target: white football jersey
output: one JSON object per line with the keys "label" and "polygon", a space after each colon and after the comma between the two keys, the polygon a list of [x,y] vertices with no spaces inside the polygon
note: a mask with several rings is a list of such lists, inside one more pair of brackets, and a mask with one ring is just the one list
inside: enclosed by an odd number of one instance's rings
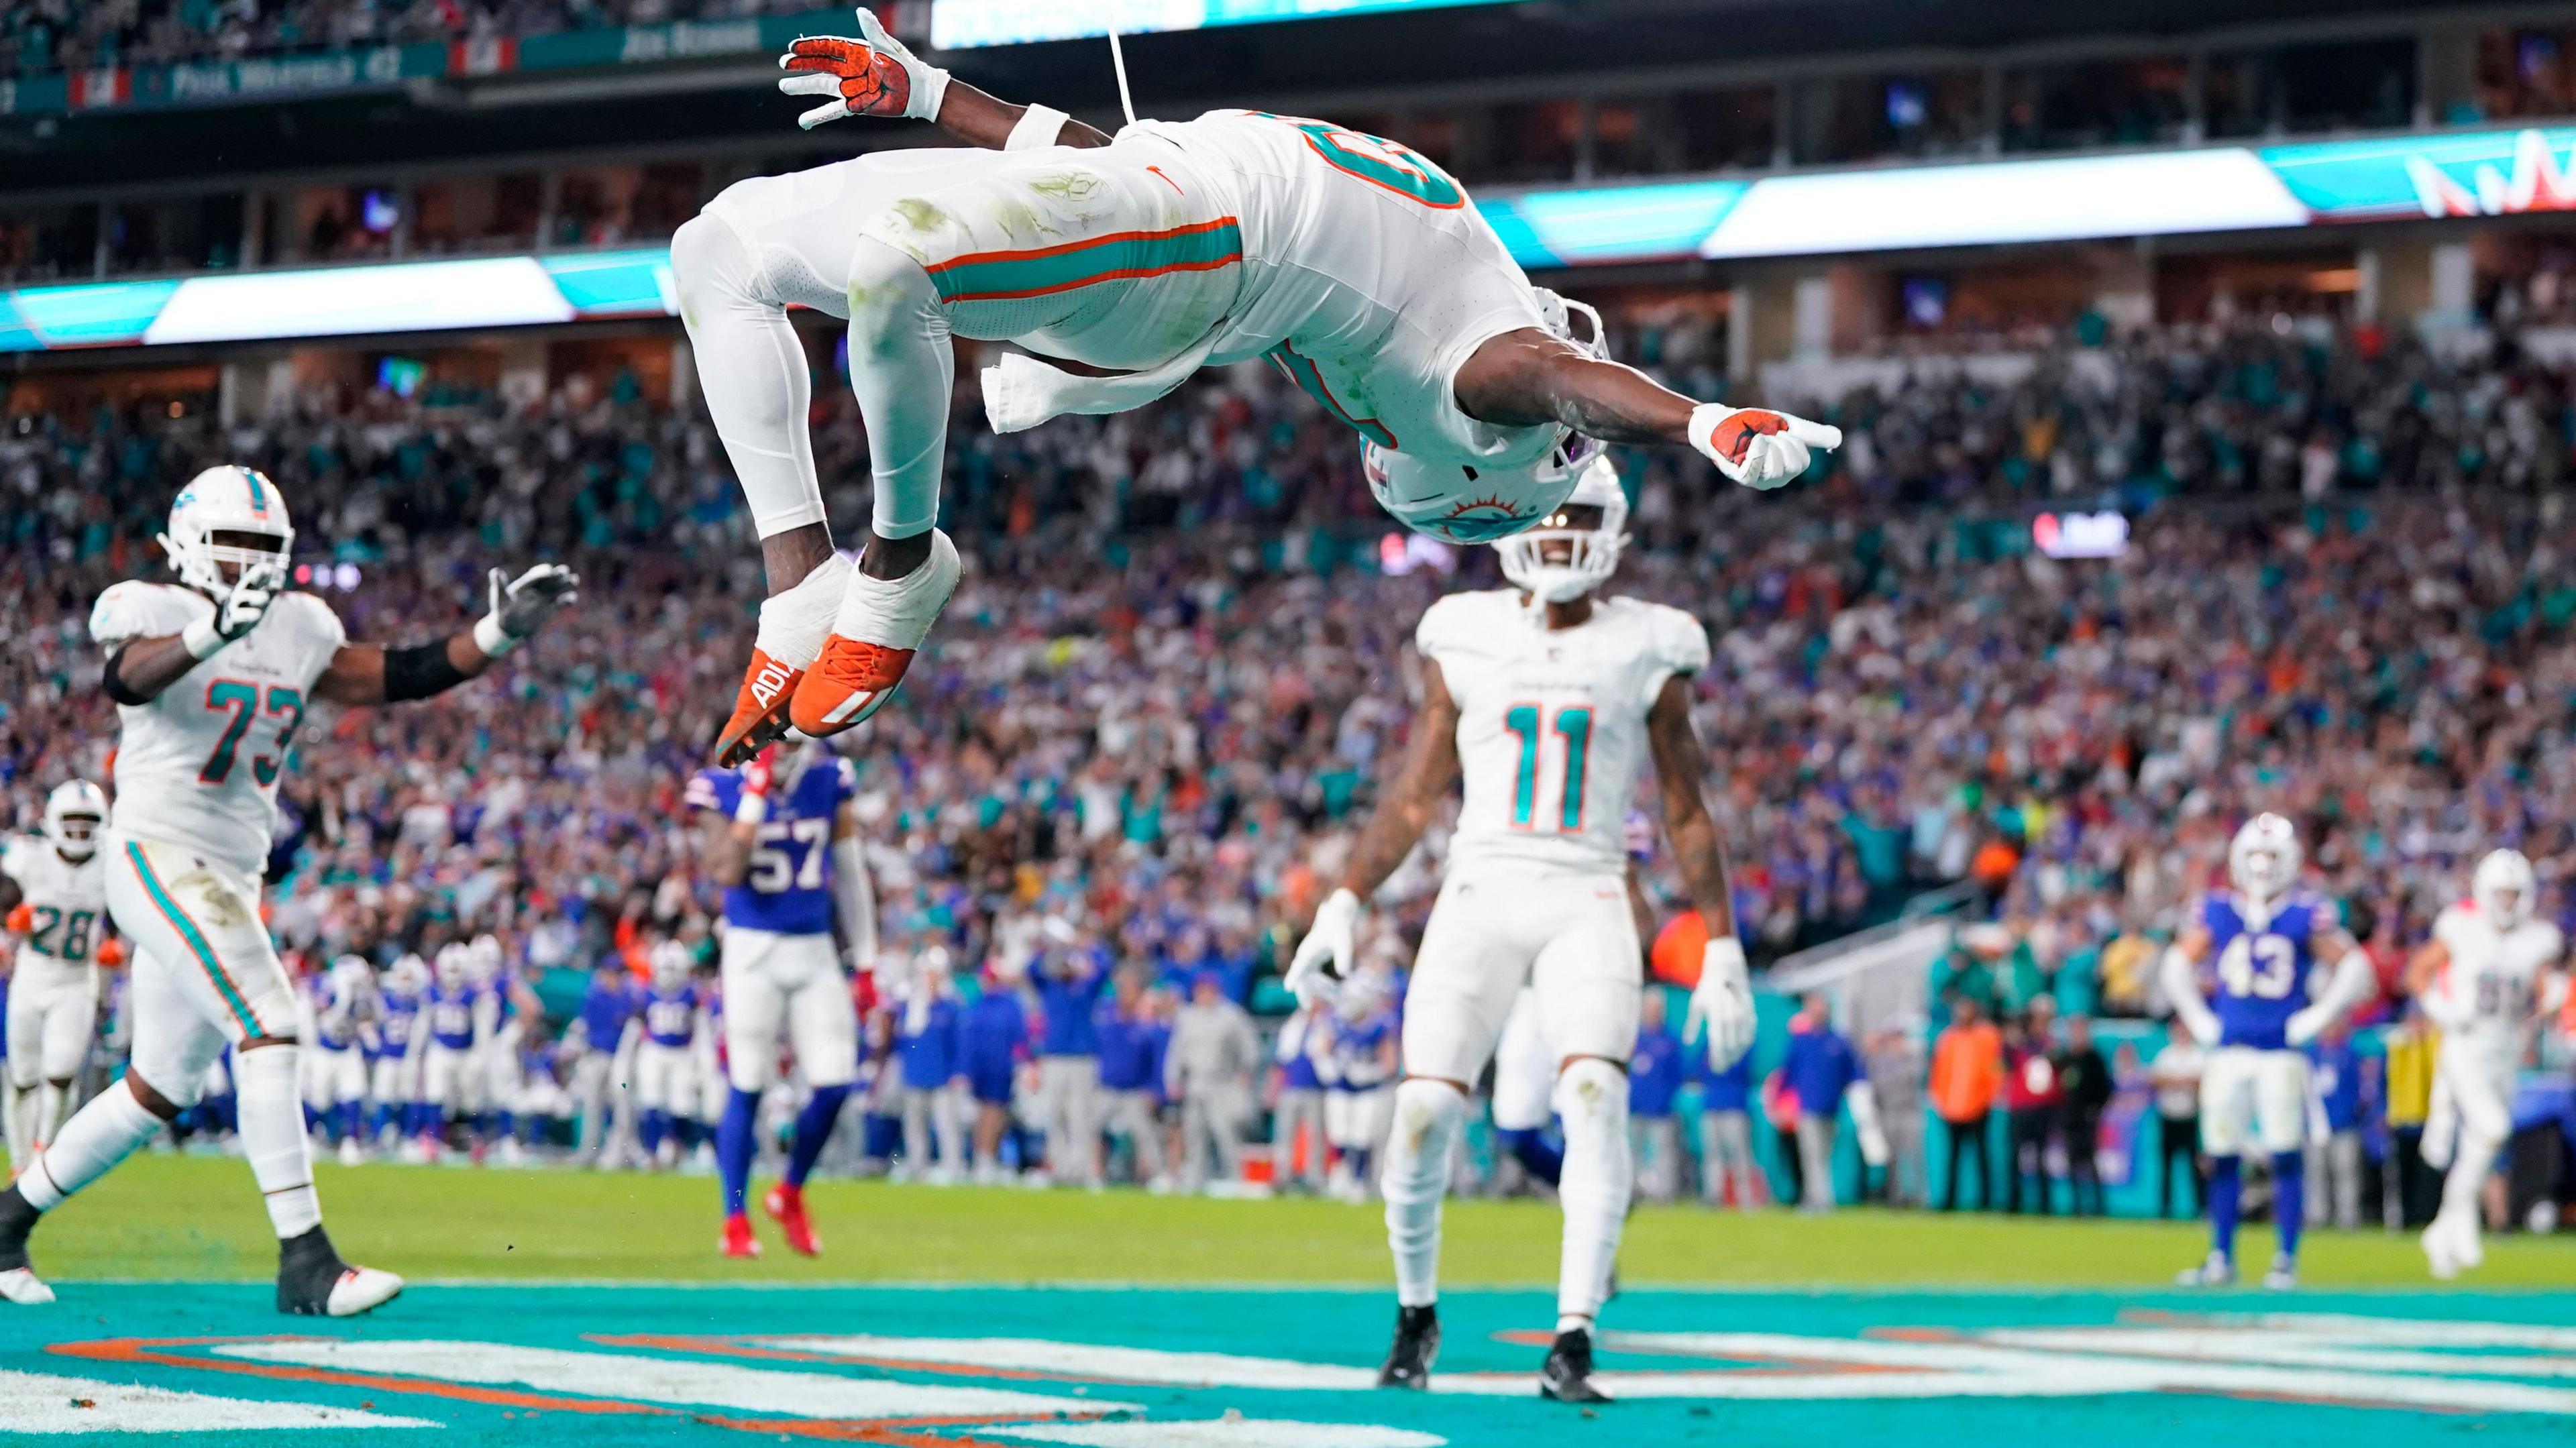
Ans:
{"label": "white football jersey", "polygon": [[16,882],[31,916],[27,933],[18,943],[14,969],[21,980],[51,980],[87,975],[106,931],[104,854],[76,863],[64,859],[48,840],[31,836],[12,837],[0,851],[0,871]]}
{"label": "white football jersey", "polygon": [[2434,937],[2446,946],[2450,959],[2430,988],[2443,993],[2466,1024],[2448,1034],[2517,1055],[2538,1007],[2537,991],[2541,974],[2562,956],[2565,941],[2557,925],[2529,918],[2509,931],[2498,931],[2470,900],[2448,906],[2435,921]]}
{"label": "white football jersey", "polygon": [[1242,305],[1228,318],[1210,362],[1227,363],[1267,356],[1328,410],[1369,440],[1427,461],[1507,468],[1538,461],[1560,436],[1557,427],[1501,428],[1471,420],[1454,405],[1453,375],[1480,343],[1508,331],[1545,328],[1544,318],[1529,279],[1459,183],[1430,161],[1396,143],[1319,121],[1247,111],[1215,111],[1182,123],[1145,122],[1120,133],[1166,141],[1234,183],[1247,277]]}
{"label": "white football jersey", "polygon": [[1636,780],[1650,759],[1646,717],[1667,679],[1704,670],[1711,656],[1706,630],[1692,615],[1666,606],[1624,598],[1598,598],[1590,619],[1576,628],[1553,631],[1514,589],[1450,594],[1427,610],[1417,630],[1417,647],[1437,664],[1459,712],[1456,741],[1465,799],[1450,849],[1452,869],[1482,861],[1541,864],[1590,873],[1625,874],[1625,817]]}
{"label": "white football jersey", "polygon": [[[1557,427],[1500,428],[1473,421],[1453,405],[1453,375],[1477,345],[1501,333],[1546,325],[1528,278],[1460,185],[1432,163],[1398,145],[1321,122],[1242,111],[1216,111],[1187,122],[1141,122],[1121,132],[1115,146],[1149,161],[1176,148],[1221,190],[1239,225],[1245,273],[1238,306],[1219,319],[1212,365],[1268,357],[1329,411],[1369,440],[1426,460],[1497,467],[1533,464],[1557,442]],[[732,185],[703,209],[739,235],[757,268],[749,288],[759,300],[847,317],[851,261],[858,231],[903,198],[991,175],[1001,153],[933,148],[880,153]],[[1169,331],[1169,319],[1133,310],[1085,326],[1084,344],[1066,353],[1114,355],[1121,370],[1160,365],[1205,338],[1204,322],[1140,353],[1104,342],[1101,327]]]}
{"label": "white football jersey", "polygon": [[[205,659],[148,704],[121,707],[111,828],[120,833],[197,849],[254,878],[263,872],[276,821],[275,796],[293,734],[308,708],[311,688],[347,640],[342,625],[328,605],[309,593],[280,594],[252,632]],[[175,634],[214,608],[205,596],[180,586],[131,581],[112,586],[99,599],[90,618],[93,638],[110,652],[127,640]]]}

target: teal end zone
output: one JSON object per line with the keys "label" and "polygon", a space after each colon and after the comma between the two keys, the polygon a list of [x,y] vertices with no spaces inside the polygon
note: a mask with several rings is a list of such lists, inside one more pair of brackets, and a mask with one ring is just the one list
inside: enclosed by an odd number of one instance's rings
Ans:
{"label": "teal end zone", "polygon": [[[1529,1291],[1450,1294],[1435,1387],[1486,1381],[1484,1395],[1389,1393],[1363,1385],[1384,1347],[1393,1306],[1379,1291],[418,1286],[380,1314],[357,1322],[313,1322],[274,1315],[266,1287],[70,1283],[53,1307],[0,1309],[0,1406],[74,1422],[124,1423],[126,1384],[266,1405],[289,1420],[260,1431],[170,1432],[193,1442],[480,1445],[715,1444],[814,1437],[913,1444],[1184,1443],[1222,1448],[1431,1448],[1436,1441],[1464,1445],[2067,1442],[2109,1448],[2252,1442],[2275,1448],[2450,1438],[2504,1448],[2576,1441],[2576,1383],[2565,1368],[2576,1339],[2571,1295],[1629,1292],[1605,1314],[1604,1372],[1703,1387],[1657,1398],[1638,1394],[1591,1414],[1538,1400],[1532,1378],[1553,1313],[1548,1295]],[[1071,1415],[826,1418],[828,1404],[872,1392],[1025,1394],[1074,1406]],[[1201,1386],[1149,1380],[1173,1354],[1266,1385]],[[303,1426],[326,1409],[433,1426]],[[2086,1384],[2161,1372],[2169,1386],[2093,1392]],[[1081,1419],[1122,1403],[1116,1427]],[[756,1402],[689,1402],[693,1392]]]}

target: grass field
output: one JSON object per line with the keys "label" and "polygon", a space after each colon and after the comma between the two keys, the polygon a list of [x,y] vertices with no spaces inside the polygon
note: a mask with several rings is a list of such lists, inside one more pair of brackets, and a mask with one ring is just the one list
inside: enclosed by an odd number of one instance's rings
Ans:
{"label": "grass field", "polygon": [[[325,1211],[349,1255],[406,1273],[414,1288],[367,1319],[280,1319],[269,1300],[275,1248],[245,1167],[224,1158],[141,1156],[47,1220],[33,1246],[62,1297],[50,1307],[0,1308],[0,1442],[57,1434],[374,1448],[412,1432],[450,1448],[687,1448],[800,1438],[932,1448],[1535,1448],[2058,1440],[2115,1448],[2251,1439],[2272,1448],[2334,1448],[2375,1440],[2564,1448],[2576,1407],[2576,1240],[2501,1239],[2470,1283],[2428,1283],[2410,1236],[2317,1233],[2301,1293],[2175,1291],[2170,1275],[2202,1250],[2199,1225],[1850,1212],[1824,1217],[1651,1208],[1634,1218],[1622,1256],[1624,1291],[1602,1318],[1602,1380],[1620,1402],[1583,1412],[1536,1400],[1533,1374],[1553,1324],[1558,1214],[1538,1201],[1453,1203],[1446,1245],[1445,1340],[1430,1394],[1375,1389],[1391,1311],[1379,1212],[1315,1200],[1227,1201],[825,1182],[812,1191],[828,1254],[734,1262],[715,1255],[715,1186],[708,1178],[381,1166],[320,1172]],[[2245,1255],[2268,1254],[2268,1229],[2255,1227]]]}
{"label": "grass field", "polygon": [[[349,1256],[423,1280],[1199,1284],[1372,1285],[1390,1280],[1378,1209],[1305,1199],[1235,1201],[821,1181],[808,1193],[826,1240],[821,1260],[795,1258],[771,1234],[761,1261],[731,1262],[714,1253],[716,1185],[708,1177],[323,1165],[318,1182],[331,1230]],[[2199,1225],[1851,1211],[1824,1217],[1646,1207],[1630,1223],[1621,1258],[1629,1285],[1785,1287],[2160,1287],[2205,1249]],[[40,1270],[62,1279],[259,1280],[274,1274],[274,1246],[245,1166],[219,1157],[139,1156],[48,1220],[35,1242]],[[1459,1286],[1535,1286],[1553,1281],[1560,1218],[1550,1204],[1528,1201],[1451,1203],[1446,1220],[1444,1280]],[[2306,1283],[2319,1288],[2421,1288],[2429,1285],[2411,1234],[2314,1232],[2302,1254]],[[2576,1288],[2576,1235],[2553,1239],[2499,1238],[2469,1284],[2481,1289]],[[2257,1223],[2245,1235],[2247,1263],[2268,1257],[2270,1229]]]}

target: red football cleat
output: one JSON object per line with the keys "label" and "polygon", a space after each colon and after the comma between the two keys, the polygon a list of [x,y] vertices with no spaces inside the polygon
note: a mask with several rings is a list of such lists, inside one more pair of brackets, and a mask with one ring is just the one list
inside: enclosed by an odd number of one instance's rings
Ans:
{"label": "red football cleat", "polygon": [[772,1187],[763,1200],[764,1211],[782,1228],[791,1250],[808,1257],[819,1256],[819,1239],[814,1230],[800,1188],[783,1184]]}
{"label": "red football cleat", "polygon": [[723,767],[737,766],[786,733],[789,705],[807,674],[803,668],[792,668],[755,648],[737,699],[736,709],[721,733],[715,747],[716,762]]}
{"label": "red football cleat", "polygon": [[754,1236],[751,1224],[746,1214],[736,1213],[727,1216],[724,1221],[720,1245],[721,1254],[730,1258],[758,1258],[762,1252],[761,1245]]}

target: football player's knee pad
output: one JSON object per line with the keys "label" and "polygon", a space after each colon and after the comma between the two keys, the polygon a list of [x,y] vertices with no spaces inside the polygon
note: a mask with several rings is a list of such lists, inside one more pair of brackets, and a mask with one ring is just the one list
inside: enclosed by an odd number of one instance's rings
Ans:
{"label": "football player's knee pad", "polygon": [[693,300],[743,289],[749,278],[750,260],[748,249],[735,229],[722,219],[702,213],[683,223],[674,233],[668,250],[674,279],[684,296]]}
{"label": "football player's knee pad", "polygon": [[940,318],[938,293],[923,263],[876,236],[863,233],[852,253],[848,295],[853,346],[890,328]]}
{"label": "football player's knee pad", "polygon": [[[1407,1079],[1394,1090],[1392,1101],[1393,1124],[1383,1165],[1381,1188],[1392,1212],[1401,1204],[1419,1199],[1436,1201],[1446,1186],[1452,1150],[1462,1131],[1467,1104],[1465,1095],[1453,1085],[1436,1079]],[[1366,1146],[1367,1136],[1355,1131],[1350,1146]]]}
{"label": "football player's knee pad", "polygon": [[1393,1100],[1393,1132],[1414,1148],[1435,1144],[1463,1122],[1467,1103],[1464,1093],[1451,1083],[1427,1078],[1408,1078],[1396,1087]]}
{"label": "football player's knee pad", "polygon": [[1606,1126],[1624,1122],[1628,1112],[1629,1084],[1627,1073],[1616,1063],[1594,1056],[1578,1056],[1563,1067],[1558,1076],[1553,1101],[1570,1135],[1584,1126]]}

